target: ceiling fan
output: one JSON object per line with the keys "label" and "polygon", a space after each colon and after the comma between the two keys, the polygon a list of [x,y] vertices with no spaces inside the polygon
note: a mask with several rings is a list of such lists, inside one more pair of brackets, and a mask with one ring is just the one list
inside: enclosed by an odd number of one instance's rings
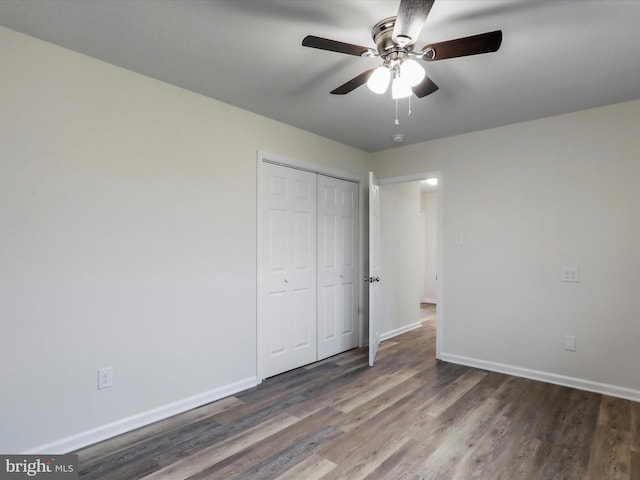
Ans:
{"label": "ceiling fan", "polygon": [[302,40],[303,46],[363,57],[379,57],[383,62],[381,66],[366,70],[329,93],[341,95],[346,94],[366,83],[371,91],[381,94],[386,92],[391,82],[393,99],[409,97],[413,92],[419,99],[438,90],[438,86],[426,76],[425,71],[416,59],[430,62],[450,58],[494,52],[498,50],[502,42],[502,31],[499,30],[426,45],[419,51],[415,51],[414,47],[435,0],[401,0],[397,16],[384,19],[374,25],[372,35],[376,48],[372,48],[309,35]]}

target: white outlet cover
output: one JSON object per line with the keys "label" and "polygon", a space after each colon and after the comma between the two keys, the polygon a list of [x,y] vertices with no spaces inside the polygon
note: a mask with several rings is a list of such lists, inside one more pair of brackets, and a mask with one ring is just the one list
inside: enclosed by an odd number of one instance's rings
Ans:
{"label": "white outlet cover", "polygon": [[564,350],[566,351],[575,352],[576,350],[576,337],[574,336],[565,336],[564,339]]}
{"label": "white outlet cover", "polygon": [[108,388],[113,386],[113,367],[106,367],[98,370],[98,389]]}

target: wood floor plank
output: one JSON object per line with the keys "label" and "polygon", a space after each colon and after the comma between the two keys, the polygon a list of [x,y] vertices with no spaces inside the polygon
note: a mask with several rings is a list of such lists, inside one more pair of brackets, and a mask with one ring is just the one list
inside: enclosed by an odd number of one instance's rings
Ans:
{"label": "wood floor plank", "polygon": [[597,423],[601,409],[601,400],[596,396],[591,393],[572,389],[568,397],[567,402],[568,409],[566,415],[559,424],[555,426],[552,434],[547,437],[553,443],[567,446],[576,449],[576,453],[577,461],[586,467],[588,464],[590,449],[596,429]]}
{"label": "wood floor plank", "polygon": [[114,480],[129,480],[133,478],[144,478],[149,474],[157,471],[160,467],[152,458],[146,457],[140,457],[130,461],[112,464],[108,469],[102,471],[80,472],[81,478],[85,479]]}
{"label": "wood floor plank", "polygon": [[[270,458],[275,458],[286,453],[295,447],[312,432],[322,429],[329,424],[329,420],[339,412],[331,408],[326,408],[321,411],[307,417],[303,420],[293,424],[287,428],[276,433],[270,437],[253,445],[249,448],[237,453],[218,463],[204,470],[192,479],[203,478],[217,478],[226,479],[241,475]],[[306,452],[307,456],[313,454],[319,446],[316,446]],[[337,429],[332,429],[332,433],[339,433]],[[305,459],[300,457],[299,462]]]}
{"label": "wood floor plank", "polygon": [[504,455],[505,461],[502,462],[500,468],[496,468],[496,480],[530,480],[536,478],[535,462],[542,442],[537,439],[523,436],[511,443]]}
{"label": "wood floor plank", "polygon": [[[476,442],[471,441],[467,443],[467,453],[456,467],[454,475],[450,478],[461,480],[473,480],[490,478],[498,465],[503,462],[502,457],[508,449],[510,436],[512,427],[512,420],[507,417],[500,415]],[[511,459],[505,459],[504,463],[510,463]]]}
{"label": "wood floor plank", "polygon": [[[300,395],[295,395],[291,397],[266,406],[238,420],[219,425],[178,439],[172,439],[170,445],[159,451],[154,452],[154,457],[162,467],[167,466],[186,457],[194,454],[201,450],[258,425],[280,415],[293,405],[302,402],[307,398]],[[217,418],[213,415],[212,419]]]}
{"label": "wood floor plank", "polygon": [[[328,443],[343,433],[340,430],[332,426],[325,426],[310,432],[305,436],[296,441],[294,444],[261,461],[250,468],[234,476],[223,478],[229,478],[229,480],[252,479],[271,479],[283,474],[295,467],[300,463],[307,459],[315,450]],[[198,480],[196,476],[193,480]],[[326,474],[330,474],[331,470]]]}
{"label": "wood floor plank", "polygon": [[636,402],[631,402],[630,415],[631,446],[631,448],[637,452],[640,452],[640,403]]}
{"label": "wood floor plank", "polygon": [[296,417],[283,413],[249,429],[235,435],[219,443],[201,450],[194,454],[173,463],[145,477],[148,480],[183,480],[239,452],[248,448],[295,423],[299,421]]}
{"label": "wood floor plank", "polygon": [[319,480],[336,467],[336,464],[316,454],[313,454],[289,470],[274,478],[274,480],[299,480],[303,479],[308,480]]}
{"label": "wood floor plank", "polygon": [[[569,480],[583,480],[587,478],[587,467],[581,463],[579,456],[576,455],[577,449],[573,447],[560,444],[553,444],[549,442],[542,442],[541,446],[538,450],[534,470],[539,478],[559,478]],[[609,477],[597,477],[603,480]]]}
{"label": "wood floor plank", "polygon": [[417,467],[423,463],[426,457],[430,455],[437,446],[437,442],[424,442],[411,436],[405,439],[403,443],[399,445],[395,452],[389,456],[364,478],[367,480],[392,479],[419,478],[416,475]]}
{"label": "wood floor plank", "polygon": [[535,428],[541,420],[547,415],[546,409],[540,408],[540,405],[546,405],[549,400],[549,386],[543,383],[515,377],[508,377],[502,385],[498,388],[493,396],[499,401],[505,404],[506,408],[503,414],[506,416],[514,419],[514,426],[519,427],[519,433],[522,438],[530,438],[535,437]]}
{"label": "wood floor plank", "polygon": [[640,452],[636,451],[637,450],[632,450],[630,454],[630,466],[631,464],[630,473],[630,480],[640,480]]}
{"label": "wood floor plank", "polygon": [[[125,468],[129,465],[147,464],[151,461],[155,462],[160,468],[169,463],[174,459],[187,455],[195,450],[199,449],[201,445],[226,434],[225,430],[211,417],[207,417],[195,422],[187,423],[179,427],[169,430],[162,435],[144,440],[129,448],[107,455],[89,463],[80,462],[80,476],[86,476],[86,478],[109,478],[110,473],[119,468]],[[239,428],[237,425],[231,428]]]}
{"label": "wood floor plank", "polygon": [[[390,376],[377,374],[374,370],[370,369],[357,375],[357,379],[351,377],[346,379],[349,384],[349,388],[339,389],[332,388],[333,383],[327,383],[321,387],[305,391],[310,400],[291,410],[292,415],[304,416],[306,411],[310,411],[309,404],[315,404],[315,409],[317,410],[328,407],[336,407],[339,405],[346,405],[351,401],[357,402],[357,398],[368,393],[373,389],[384,388],[391,380]],[[414,371],[411,375],[415,375]]]}
{"label": "wood floor plank", "polygon": [[[590,460],[588,467],[588,476],[589,480],[628,480],[630,477],[631,466],[630,433],[623,431],[611,428],[607,425],[598,425],[594,439]],[[609,402],[608,408],[615,402]]]}
{"label": "wood floor plank", "polygon": [[166,419],[135,430],[124,435],[121,435],[108,440],[88,447],[76,452],[81,463],[88,464],[99,458],[104,457],[133,446],[142,441],[148,440],[159,435],[166,435],[167,432],[175,428],[182,427],[186,424],[193,423],[220,413],[243,404],[244,402],[233,396],[230,396],[220,400]]}
{"label": "wood floor plank", "polygon": [[307,369],[314,369],[324,364],[331,364],[335,365],[342,366],[346,365],[350,363],[360,361],[368,357],[368,349],[364,348],[355,348],[348,351],[311,364],[307,365],[302,368]]}
{"label": "wood floor plank", "polygon": [[469,453],[469,445],[474,445],[499,418],[500,410],[505,407],[493,399],[489,398],[480,406],[472,411],[456,429],[448,429],[448,434],[443,436],[438,447],[422,464],[417,471],[420,478],[451,480],[455,475],[459,464]]}
{"label": "wood floor plank", "polygon": [[[412,415],[401,436],[408,440],[386,459],[370,474],[369,478],[414,478],[423,463],[449,436],[460,431],[480,405],[487,401],[499,408],[499,403],[489,399],[491,394],[503,380],[504,376],[497,374],[490,374],[482,381],[483,385],[478,384],[469,391],[467,401],[462,401],[465,396],[457,403],[444,410],[437,418],[428,414],[425,406],[432,396],[414,394],[393,405],[394,409],[407,412],[421,412]],[[381,412],[386,417],[390,416],[385,412]],[[448,378],[451,383],[455,379]]]}
{"label": "wood floor plank", "polygon": [[568,400],[571,393],[571,389],[566,387],[555,385],[549,385],[544,391],[539,400],[541,405],[554,405],[553,409],[539,409],[539,414],[533,423],[527,425],[527,433],[529,433],[534,437],[544,442],[548,442],[549,438],[553,435],[557,426],[561,424],[563,420],[568,414],[569,405]]}
{"label": "wood floor plank", "polygon": [[319,451],[321,455],[336,463],[337,467],[326,476],[326,480],[359,479],[367,477],[392,455],[404,446],[406,440],[405,436],[411,436],[417,425],[423,426],[430,420],[426,412],[405,411],[397,413],[395,417],[376,417],[350,432],[346,433],[335,442]]}
{"label": "wood floor plank", "polygon": [[430,415],[437,416],[452,405],[473,387],[487,376],[487,372],[474,370],[466,372],[455,381],[432,398],[425,407]]}
{"label": "wood floor plank", "polygon": [[356,349],[349,352],[348,351],[348,355],[344,355],[337,359],[334,363],[340,366],[344,366],[354,362],[358,362],[363,360],[368,361],[368,349],[363,348],[361,349]]}
{"label": "wood floor plank", "polygon": [[364,390],[334,405],[336,409],[346,413],[350,412],[356,408],[373,400],[390,390],[392,390],[402,383],[416,375],[417,371],[408,370],[392,376],[380,376],[380,382],[371,382],[370,386]]}
{"label": "wood floor plank", "polygon": [[356,428],[360,425],[379,414],[383,411],[391,408],[397,402],[414,392],[421,386],[421,382],[414,377],[412,377],[380,395],[350,411],[348,415],[345,415],[338,419],[336,423],[344,432],[349,432]]}
{"label": "wood floor plank", "polygon": [[627,432],[631,432],[631,401],[604,395],[602,399],[600,414],[598,421],[598,425],[605,425],[613,429]]}

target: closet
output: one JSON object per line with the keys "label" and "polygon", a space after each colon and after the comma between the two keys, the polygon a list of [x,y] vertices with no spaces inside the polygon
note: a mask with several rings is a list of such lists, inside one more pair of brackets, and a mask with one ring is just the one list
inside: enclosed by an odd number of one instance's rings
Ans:
{"label": "closet", "polygon": [[358,320],[358,183],[308,171],[263,161],[259,169],[258,214],[258,287],[257,349],[259,378],[264,378],[296,368],[356,347],[359,339]]}

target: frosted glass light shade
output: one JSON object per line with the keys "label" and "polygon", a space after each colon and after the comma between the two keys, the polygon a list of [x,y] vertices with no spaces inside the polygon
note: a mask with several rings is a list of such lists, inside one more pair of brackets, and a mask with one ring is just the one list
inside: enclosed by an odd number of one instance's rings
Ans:
{"label": "frosted glass light shade", "polygon": [[408,85],[412,87],[417,85],[423,80],[425,76],[425,72],[421,65],[415,60],[411,59],[406,59],[400,66],[400,74],[401,78],[408,83]]}
{"label": "frosted glass light shade", "polygon": [[387,90],[391,74],[390,70],[383,66],[379,66],[381,67],[376,68],[367,81],[367,85],[369,89],[373,92],[377,94],[384,94]]}
{"label": "frosted glass light shade", "polygon": [[393,79],[392,86],[392,99],[399,99],[408,97],[412,95],[412,91],[410,86],[401,76],[397,76]]}

